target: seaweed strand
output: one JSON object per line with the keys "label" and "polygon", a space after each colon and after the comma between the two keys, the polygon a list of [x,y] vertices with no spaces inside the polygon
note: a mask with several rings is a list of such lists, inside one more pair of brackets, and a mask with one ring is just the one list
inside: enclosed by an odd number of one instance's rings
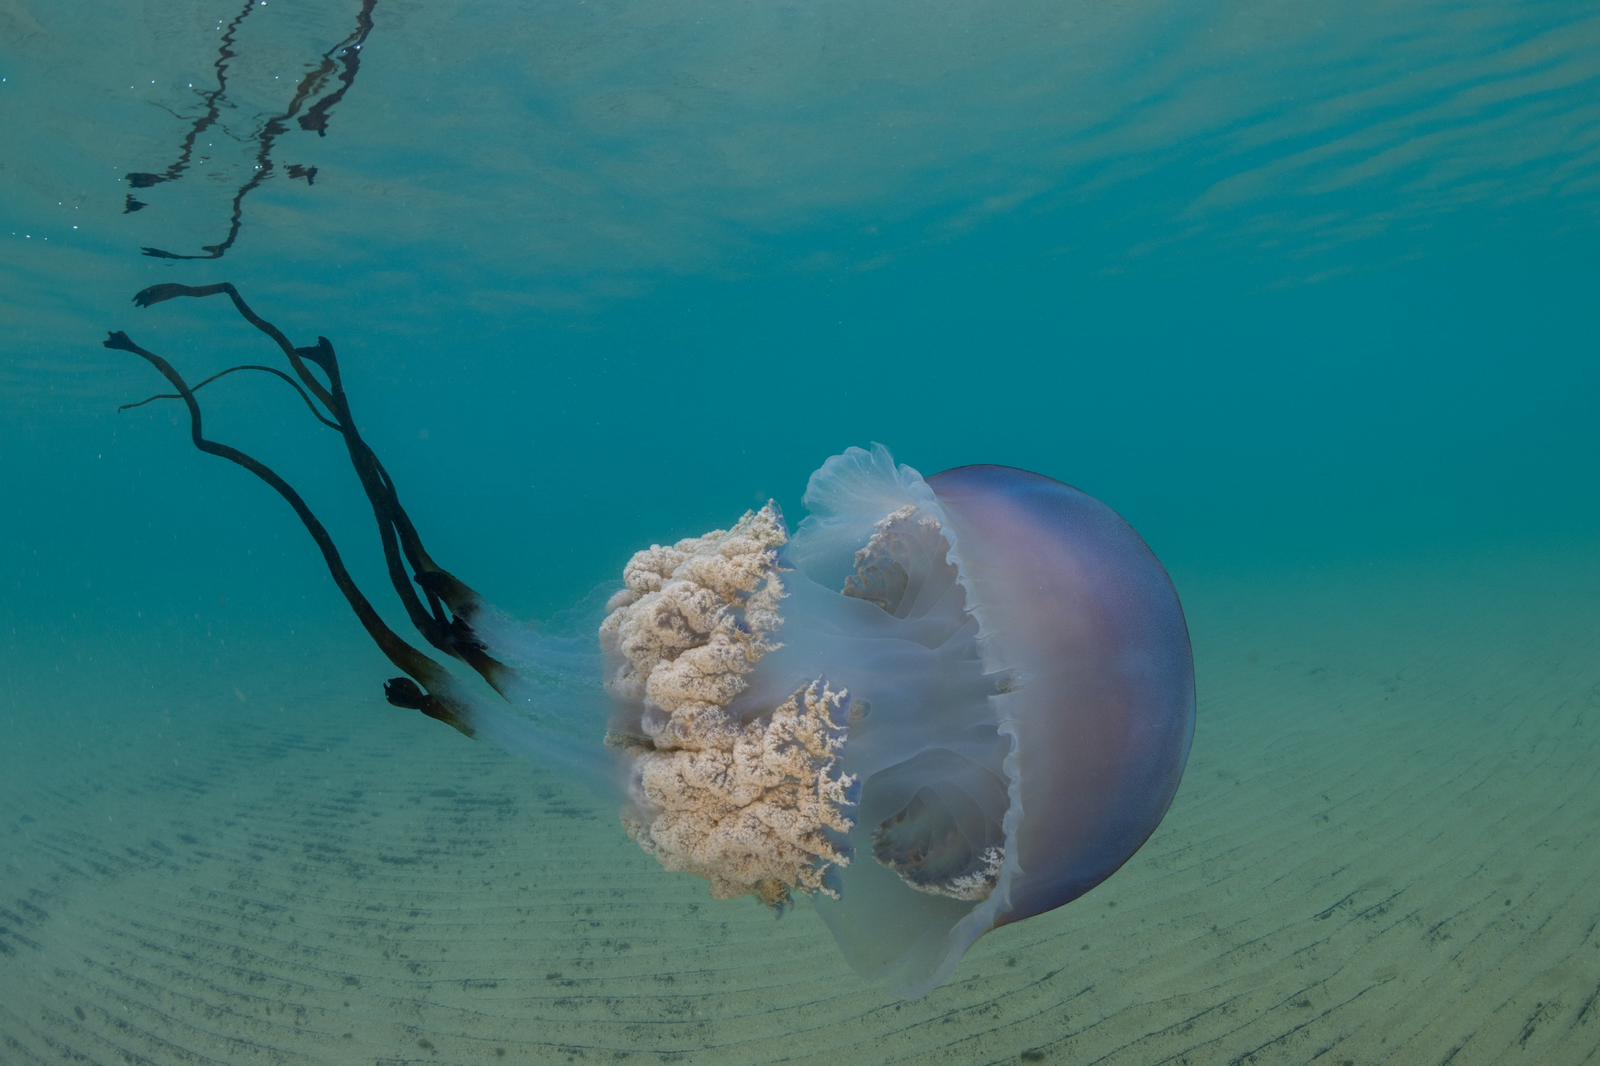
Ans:
{"label": "seaweed strand", "polygon": [[[476,592],[433,561],[400,501],[394,482],[357,428],[343,385],[336,353],[326,337],[319,337],[316,346],[295,347],[280,329],[254,311],[231,283],[222,282],[206,286],[193,286],[171,283],[148,287],[133,298],[138,307],[146,307],[175,298],[226,295],[241,316],[278,346],[307,390],[326,407],[345,442],[353,467],[373,509],[389,578],[413,626],[435,648],[465,662],[504,696],[511,678],[509,668],[492,657],[471,632],[470,619],[483,602]],[[314,364],[326,378],[326,384],[310,370]],[[418,596],[419,587],[427,601]]]}
{"label": "seaweed strand", "polygon": [[252,456],[236,448],[205,437],[201,409],[192,389],[169,361],[135,343],[124,331],[113,331],[103,343],[106,348],[133,353],[146,361],[167,379],[189,411],[191,439],[197,449],[240,466],[274,489],[291,507],[320,550],[329,573],[368,634],[393,665],[409,676],[388,681],[384,691],[391,704],[416,710],[448,724],[469,736],[473,733],[465,706],[449,692],[453,684],[447,670],[389,628],[356,584],[327,530],[302,497],[275,471]]}
{"label": "seaweed strand", "polygon": [[[285,372],[274,367],[255,364],[243,364],[222,370],[191,386],[190,390],[192,394],[220,379],[240,371],[264,372],[278,377],[295,390],[304,402],[314,418],[324,425],[337,431],[341,427],[317,409],[311,398],[299,384]],[[175,400],[183,398],[177,393],[163,393],[150,396],[143,400],[119,405],[118,412],[135,409],[160,400]]]}

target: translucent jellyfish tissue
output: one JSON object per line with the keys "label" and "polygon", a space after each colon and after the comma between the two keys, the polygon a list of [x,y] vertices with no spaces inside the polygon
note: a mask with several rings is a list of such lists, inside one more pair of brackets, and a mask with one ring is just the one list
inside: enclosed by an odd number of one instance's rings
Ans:
{"label": "translucent jellyfish tissue", "polygon": [[[947,980],[968,948],[987,930],[1065,905],[1109,877],[1148,839],[1173,800],[1189,750],[1196,715],[1191,648],[1179,601],[1165,570],[1131,527],[1100,501],[1041,475],[995,465],[962,467],[925,479],[877,445],[830,458],[811,478],[803,501],[809,514],[792,533],[772,502],[722,530],[634,554],[599,626],[600,666],[611,707],[604,745],[621,770],[624,829],[665,868],[704,878],[716,898],[751,896],[775,908],[809,895],[854,969],[915,997]],[[586,746],[571,720],[551,723],[551,679],[594,665],[581,651],[571,664],[547,641],[486,614],[473,623],[488,647],[531,679],[526,704],[540,706],[547,727],[524,744],[545,749],[557,734],[574,750]]]}

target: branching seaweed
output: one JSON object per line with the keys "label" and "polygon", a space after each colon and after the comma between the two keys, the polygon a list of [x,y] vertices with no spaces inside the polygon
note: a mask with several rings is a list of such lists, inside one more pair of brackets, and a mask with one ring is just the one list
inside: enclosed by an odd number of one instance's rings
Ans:
{"label": "branching seaweed", "polygon": [[[305,391],[293,378],[278,368],[256,364],[241,364],[218,372],[190,387],[190,392],[195,393],[214,382],[235,373],[246,371],[262,372],[278,377],[291,387],[301,398],[314,418],[331,429],[338,430],[339,425],[320,411]],[[119,413],[141,407],[160,400],[181,399],[181,393],[162,393],[153,395],[142,400],[120,405],[117,409]]]}
{"label": "branching seaweed", "polygon": [[179,297],[227,296],[242,317],[275,343],[288,361],[289,372],[255,363],[231,367],[191,386],[169,361],[134,342],[124,331],[111,332],[103,345],[139,356],[161,373],[175,390],[122,406],[125,411],[157,400],[180,399],[188,408],[192,441],[197,449],[239,465],[270,486],[289,504],[318,547],[333,580],[368,633],[392,664],[408,676],[387,681],[384,692],[390,704],[423,712],[471,736],[473,732],[466,706],[454,689],[452,675],[441,664],[405,640],[384,622],[352,578],[329,532],[294,487],[270,467],[241,450],[206,437],[197,391],[222,377],[245,370],[274,374],[294,388],[319,422],[339,433],[375,517],[390,581],[414,627],[432,647],[468,665],[504,696],[511,679],[509,668],[491,656],[472,632],[471,620],[483,603],[475,591],[434,562],[399,498],[395,483],[356,427],[333,346],[324,336],[308,347],[295,347],[280,329],[256,313],[229,282],[203,286],[160,284],[140,291],[133,302],[144,308]]}

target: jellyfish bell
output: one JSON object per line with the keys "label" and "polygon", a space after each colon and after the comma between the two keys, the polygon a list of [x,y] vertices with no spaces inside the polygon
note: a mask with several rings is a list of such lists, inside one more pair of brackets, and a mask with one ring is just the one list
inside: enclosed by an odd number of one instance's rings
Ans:
{"label": "jellyfish bell", "polygon": [[1179,601],[1163,568],[1132,528],[1103,503],[1047,477],[1002,466],[966,466],[925,479],[877,446],[836,455],[813,475],[803,499],[809,514],[792,535],[773,503],[723,531],[637,552],[600,628],[608,691],[616,704],[606,742],[625,768],[624,826],[664,867],[705,877],[717,897],[751,895],[777,907],[808,894],[853,967],[913,998],[946,980],[968,948],[988,930],[1062,906],[1106,880],[1148,839],[1172,802],[1189,750],[1195,710],[1191,649]]}

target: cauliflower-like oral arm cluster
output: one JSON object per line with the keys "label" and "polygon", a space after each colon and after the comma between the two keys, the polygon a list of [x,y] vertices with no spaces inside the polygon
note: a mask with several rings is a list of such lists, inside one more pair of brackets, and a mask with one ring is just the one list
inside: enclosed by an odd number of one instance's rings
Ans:
{"label": "cauliflower-like oral arm cluster", "polygon": [[836,842],[853,826],[847,814],[853,781],[839,769],[848,711],[848,695],[815,680],[769,711],[734,713],[731,709],[761,658],[775,648],[783,589],[777,558],[788,534],[776,506],[770,503],[730,528],[636,553],[624,570],[624,588],[611,599],[599,636],[607,658],[607,688],[625,709],[607,739],[629,762],[628,795],[622,821],[632,837],[667,869],[707,878],[717,899],[751,895],[774,907],[789,902],[794,891],[835,895],[827,883],[827,871],[850,861]]}

